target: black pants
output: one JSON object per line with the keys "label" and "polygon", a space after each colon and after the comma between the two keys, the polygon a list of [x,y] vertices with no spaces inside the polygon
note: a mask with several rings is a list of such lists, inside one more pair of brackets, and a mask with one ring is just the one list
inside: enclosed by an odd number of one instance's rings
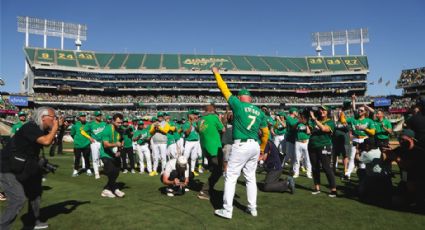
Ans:
{"label": "black pants", "polygon": [[[134,159],[133,147],[128,147],[130,148],[123,148],[120,155],[122,163],[122,168],[120,169],[124,170],[126,169],[130,170],[134,169],[135,162]],[[128,155],[130,166],[128,169],[127,165],[127,155]]]}
{"label": "black pants", "polygon": [[211,173],[207,183],[204,183],[201,191],[205,193],[209,193],[213,191],[215,185],[223,174],[223,153],[221,148],[220,148],[217,156],[211,156],[209,153],[203,154],[207,157],[208,161],[208,167]]}
{"label": "black pants", "polygon": [[263,191],[266,192],[283,192],[288,191],[288,182],[285,178],[284,180],[280,179],[283,170],[274,170],[267,172],[264,184]]}
{"label": "black pants", "polygon": [[324,170],[331,189],[336,187],[335,180],[335,176],[331,166],[332,162],[332,147],[330,146],[325,147],[321,148],[313,148],[309,146],[308,149],[311,163],[312,167],[313,179],[315,185],[320,185],[320,166],[322,166],[323,170]]}
{"label": "black pants", "polygon": [[54,141],[50,148],[49,154],[50,156],[54,156],[55,152],[56,148],[57,150],[57,154],[59,155],[63,154],[63,145],[62,141],[63,137],[57,137]]}
{"label": "black pants", "polygon": [[108,178],[107,184],[104,187],[104,189],[107,189],[113,192],[117,189],[116,181],[119,175],[120,169],[120,163],[119,158],[101,158],[102,161],[104,165],[104,173]]}
{"label": "black pants", "polygon": [[90,160],[89,162],[90,154],[90,148],[88,147],[86,148],[74,148],[74,154],[75,158],[74,163],[74,169],[76,170],[80,169],[79,168],[81,157],[82,156],[84,157],[85,167],[86,171],[88,169],[90,169]]}

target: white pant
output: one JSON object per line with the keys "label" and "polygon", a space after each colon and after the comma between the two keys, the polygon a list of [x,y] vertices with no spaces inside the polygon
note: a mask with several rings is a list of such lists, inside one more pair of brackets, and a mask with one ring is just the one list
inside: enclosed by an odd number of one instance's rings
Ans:
{"label": "white pant", "polygon": [[144,158],[146,161],[147,169],[149,173],[152,171],[152,167],[151,154],[148,144],[141,145],[137,144],[136,147],[136,151],[139,157],[140,172],[144,172]]}
{"label": "white pant", "polygon": [[283,153],[284,147],[283,149],[284,145],[284,140],[285,135],[276,135],[274,138],[274,143],[275,145],[278,149],[280,153]]}
{"label": "white pant", "polygon": [[201,154],[200,155],[201,150],[199,141],[186,141],[184,151],[184,155],[188,161],[190,157],[191,161],[191,171],[194,171],[196,163],[196,161]]}
{"label": "white pant", "polygon": [[167,155],[169,159],[173,159],[177,158],[177,144],[175,143],[172,144],[167,147]]}
{"label": "white pant", "polygon": [[234,211],[233,210],[233,201],[237,179],[238,179],[242,170],[246,181],[247,194],[248,204],[248,208],[252,210],[256,209],[257,192],[256,175],[256,170],[260,152],[260,146],[255,140],[246,142],[240,143],[236,141],[232,146],[232,150],[229,158],[227,170],[225,177],[224,193],[223,200],[223,208],[230,212]]}
{"label": "white pant", "polygon": [[167,160],[166,161],[167,149],[167,145],[165,144],[152,144],[152,150],[154,162],[153,165],[153,170],[156,171],[158,170],[159,159],[161,159],[162,172],[163,171],[164,171]]}
{"label": "white pant", "polygon": [[95,142],[90,144],[92,160],[92,163],[95,175],[99,175],[100,156],[100,153],[101,143],[96,141]]}
{"label": "white pant", "polygon": [[306,143],[300,142],[296,141],[298,142],[295,142],[295,161],[293,165],[293,167],[294,175],[298,175],[300,166],[301,158],[305,159],[304,160],[307,171],[307,174],[311,174],[311,165],[309,157],[308,148],[308,140]]}
{"label": "white pant", "polygon": [[184,153],[184,140],[185,139],[181,138],[177,141],[176,145],[177,151],[178,156],[182,156]]}
{"label": "white pant", "polygon": [[351,149],[351,153],[349,155],[349,161],[347,171],[345,172],[345,176],[346,176],[350,177],[355,167],[355,161],[354,163],[356,152],[357,150],[355,146],[352,146]]}

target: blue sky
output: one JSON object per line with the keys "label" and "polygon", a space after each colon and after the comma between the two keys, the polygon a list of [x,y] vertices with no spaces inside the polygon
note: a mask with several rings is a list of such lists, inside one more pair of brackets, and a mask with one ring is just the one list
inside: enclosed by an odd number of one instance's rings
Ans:
{"label": "blue sky", "polygon": [[[272,55],[287,56],[310,56],[316,54],[311,44],[311,33],[318,31],[335,31],[363,27],[369,29],[370,43],[365,45],[365,53],[368,57],[370,68],[369,81],[375,81],[375,86],[369,86],[367,94],[372,95],[401,94],[400,90],[395,90],[395,83],[402,69],[421,67],[425,66],[425,0],[400,0],[374,1],[366,0],[344,1],[325,0],[321,1],[313,0],[286,1],[220,0],[211,1],[181,0],[132,1],[128,0],[113,1],[81,0],[1,0],[0,76],[5,80],[6,84],[0,91],[19,92],[19,83],[22,78],[24,69],[24,55],[22,49],[24,45],[24,34],[16,32],[17,16],[30,16],[75,23],[87,24],[88,30],[88,38],[81,48],[87,50],[117,52],[144,53],[174,53]],[[31,35],[30,46],[42,47],[42,36]],[[47,47],[60,48],[59,38],[49,38]],[[392,82],[389,87],[376,84],[379,77]],[[65,49],[74,49],[73,40],[66,40]],[[352,45],[351,54],[360,54],[359,46]],[[345,46],[337,48],[337,54],[345,56]],[[330,55],[330,49],[325,48],[322,55]]]}

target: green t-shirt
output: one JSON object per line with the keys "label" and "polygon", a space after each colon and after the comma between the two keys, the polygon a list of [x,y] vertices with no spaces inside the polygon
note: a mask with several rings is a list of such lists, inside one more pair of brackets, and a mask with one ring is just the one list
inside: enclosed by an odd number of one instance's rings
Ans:
{"label": "green t-shirt", "polygon": [[198,126],[197,122],[193,122],[192,124],[192,128],[190,122],[188,121],[189,122],[185,122],[185,124],[183,126],[183,132],[184,132],[191,127],[191,131],[189,135],[185,136],[185,140],[188,141],[198,141],[199,139],[199,134],[197,130],[196,129]]}
{"label": "green t-shirt", "polygon": [[145,128],[147,129],[137,130],[135,131],[133,135],[134,138],[139,136],[141,137],[137,140],[137,144],[142,145],[149,143],[150,138],[151,136],[149,130],[149,129]]}
{"label": "green t-shirt", "polygon": [[283,127],[281,123],[278,121],[276,121],[274,128],[274,132],[275,134],[280,136],[281,135],[285,135],[287,133],[287,129]]}
{"label": "green t-shirt", "polygon": [[125,148],[129,148],[132,147],[132,137],[131,133],[135,131],[134,130],[133,126],[129,126],[131,125],[127,126],[122,126],[123,131],[124,129],[123,138],[124,143],[123,147]]}
{"label": "green t-shirt", "polygon": [[90,140],[82,135],[81,132],[81,130],[83,130],[86,124],[83,125],[80,121],[77,121],[72,127],[70,133],[74,140],[74,148],[80,149],[81,148],[85,148],[89,146],[90,144]]}
{"label": "green t-shirt", "polygon": [[290,116],[285,116],[285,118],[287,126],[287,132],[285,138],[286,141],[293,143],[295,143],[296,135],[297,133],[296,126],[298,122],[298,120],[297,118],[293,118]]}
{"label": "green t-shirt", "polygon": [[329,119],[328,119],[323,122],[320,122],[324,125],[330,126],[331,132],[325,132],[321,131],[314,121],[310,121],[309,124],[311,130],[311,134],[309,144],[310,147],[315,148],[321,148],[323,147],[332,145],[332,135],[335,129],[335,125],[333,121]]}
{"label": "green t-shirt", "polygon": [[99,122],[95,121],[91,121],[91,122],[85,125],[84,130],[85,131],[95,140],[100,142],[102,139],[101,133],[102,133],[104,129],[107,124],[104,122],[103,121]]}
{"label": "green t-shirt", "polygon": [[296,126],[297,133],[296,137],[296,141],[301,141],[308,140],[310,137],[309,133],[308,135],[307,132],[307,127],[306,125],[302,123],[298,123],[297,128]]}
{"label": "green t-shirt", "polygon": [[11,135],[17,134],[16,133],[25,123],[21,121],[18,122],[12,126],[11,133]]}
{"label": "green t-shirt", "polygon": [[177,141],[181,138],[181,133],[178,131],[181,131],[182,127],[180,124],[176,123],[174,123],[176,128],[176,130],[173,134],[174,136],[174,140]]}
{"label": "green t-shirt", "polygon": [[119,133],[115,130],[113,125],[111,124],[110,124],[106,126],[101,135],[102,135],[102,142],[100,150],[100,157],[103,158],[111,158],[115,157],[115,153],[112,150],[116,148],[105,148],[103,144],[104,141],[106,141],[112,144],[120,141],[121,137]]}
{"label": "green t-shirt", "polygon": [[355,137],[364,136],[370,136],[363,130],[356,129],[356,126],[361,126],[364,128],[371,129],[375,129],[375,125],[374,121],[369,118],[365,118],[361,120],[357,119],[354,119],[352,123],[353,134]]}
{"label": "green t-shirt", "polygon": [[206,151],[211,156],[216,156],[218,155],[218,151],[222,146],[220,135],[220,134],[223,129],[223,125],[220,120],[218,116],[215,114],[209,114],[207,115],[202,117],[200,122],[199,129],[200,141],[202,149]]}
{"label": "green t-shirt", "polygon": [[265,114],[258,107],[254,105],[249,103],[241,102],[237,97],[232,95],[229,99],[228,102],[232,110],[234,115],[233,124],[233,136],[234,140],[240,139],[242,140],[253,139],[259,141],[258,133],[260,129],[267,127],[267,123]]}
{"label": "green t-shirt", "polygon": [[175,134],[173,133],[177,132],[177,130],[176,123],[172,121],[169,121],[168,123],[171,129],[171,127],[176,127],[176,131],[171,131],[171,130],[167,133],[166,137],[167,135],[167,146],[172,145],[170,144],[176,143]]}
{"label": "green t-shirt", "polygon": [[384,118],[382,121],[376,120],[375,121],[375,127],[376,131],[375,135],[377,139],[384,140],[388,140],[389,138],[389,133],[382,127],[384,127],[387,129],[392,129],[392,125],[390,121],[388,119]]}

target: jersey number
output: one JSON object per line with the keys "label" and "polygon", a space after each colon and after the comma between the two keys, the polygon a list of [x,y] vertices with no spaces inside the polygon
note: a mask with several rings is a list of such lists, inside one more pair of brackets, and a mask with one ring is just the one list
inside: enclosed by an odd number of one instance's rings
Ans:
{"label": "jersey number", "polygon": [[255,122],[256,120],[256,116],[248,115],[248,118],[252,120],[251,121],[249,125],[247,127],[248,130],[250,130],[252,126]]}

